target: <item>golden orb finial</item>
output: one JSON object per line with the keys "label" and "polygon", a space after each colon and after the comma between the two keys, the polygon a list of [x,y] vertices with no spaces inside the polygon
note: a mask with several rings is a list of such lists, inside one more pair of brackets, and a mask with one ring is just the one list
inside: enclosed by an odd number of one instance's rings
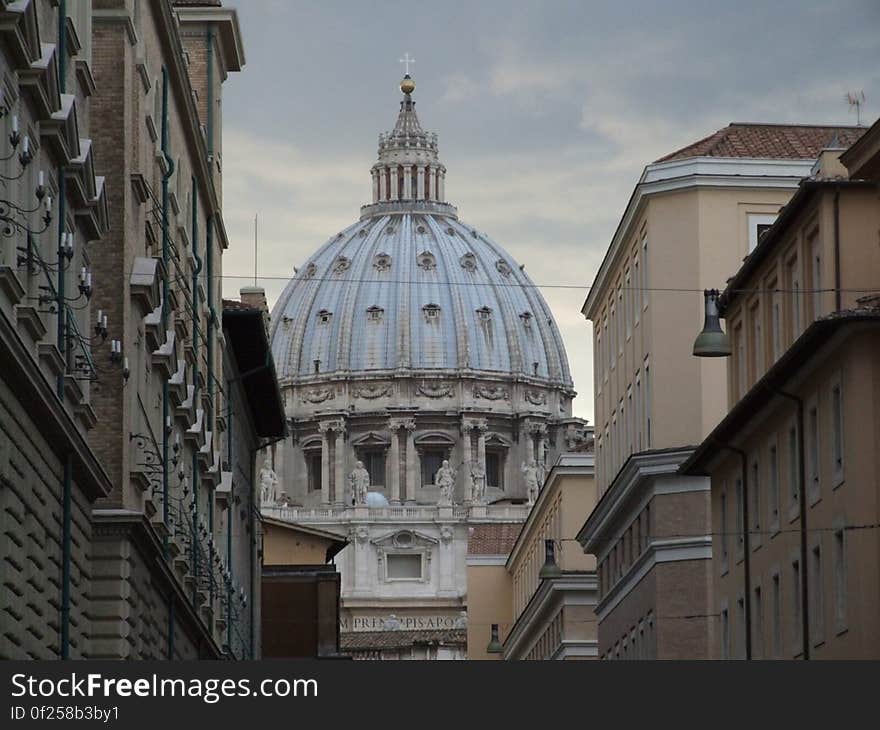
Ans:
{"label": "golden orb finial", "polygon": [[400,88],[403,93],[409,95],[414,91],[416,85],[409,74],[406,74],[402,80],[400,84]]}

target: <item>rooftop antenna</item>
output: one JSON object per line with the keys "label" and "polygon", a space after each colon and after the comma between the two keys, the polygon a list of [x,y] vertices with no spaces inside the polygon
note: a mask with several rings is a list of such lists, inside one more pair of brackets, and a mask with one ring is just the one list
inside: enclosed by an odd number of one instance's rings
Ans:
{"label": "rooftop antenna", "polygon": [[254,221],[254,287],[257,287],[257,279],[258,251],[258,213],[256,213]]}
{"label": "rooftop antenna", "polygon": [[862,105],[865,103],[865,95],[863,90],[852,92],[848,92],[845,98],[851,109],[855,108],[857,119],[857,126],[862,127],[861,122],[860,113]]}

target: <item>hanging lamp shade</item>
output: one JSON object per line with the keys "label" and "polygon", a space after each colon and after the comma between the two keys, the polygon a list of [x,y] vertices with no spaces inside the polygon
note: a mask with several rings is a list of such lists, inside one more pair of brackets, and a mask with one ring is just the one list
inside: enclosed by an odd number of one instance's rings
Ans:
{"label": "hanging lamp shade", "polygon": [[555,542],[551,539],[545,539],[545,561],[539,572],[539,579],[549,579],[556,578],[562,575],[562,571],[556,562],[555,553]]}
{"label": "hanging lamp shade", "polygon": [[693,355],[699,357],[725,357],[730,356],[732,352],[728,335],[721,329],[718,305],[719,293],[717,289],[704,290],[705,308],[705,314],[704,327],[694,342]]}
{"label": "hanging lamp shade", "polygon": [[499,639],[499,624],[491,624],[490,641],[485,651],[490,654],[498,654],[502,653],[502,645]]}

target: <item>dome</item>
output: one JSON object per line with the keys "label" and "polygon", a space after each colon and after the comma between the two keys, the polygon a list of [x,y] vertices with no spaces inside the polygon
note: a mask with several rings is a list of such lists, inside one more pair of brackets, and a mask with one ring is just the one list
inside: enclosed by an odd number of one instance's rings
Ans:
{"label": "dome", "polygon": [[331,238],[295,272],[272,312],[272,347],[279,378],[283,381],[333,374],[429,371],[473,371],[538,379],[554,387],[571,388],[571,377],[562,338],[545,301],[523,269],[502,247],[474,227],[459,220],[456,209],[445,201],[445,168],[438,159],[436,135],[423,130],[415,113],[415,101],[406,93],[393,131],[379,136],[379,159],[372,169],[373,203],[362,207],[360,219]]}
{"label": "dome", "polygon": [[366,505],[369,507],[378,508],[390,506],[386,497],[380,492],[367,492],[366,499]]}

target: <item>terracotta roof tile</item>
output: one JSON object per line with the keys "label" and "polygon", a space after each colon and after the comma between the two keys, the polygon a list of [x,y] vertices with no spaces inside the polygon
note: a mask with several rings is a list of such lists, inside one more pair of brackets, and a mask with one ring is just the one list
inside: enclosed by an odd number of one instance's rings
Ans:
{"label": "terracotta roof tile", "polygon": [[498,523],[478,524],[472,527],[469,537],[468,550],[468,555],[508,555],[515,544],[523,523]]}
{"label": "terracotta roof tile", "polygon": [[467,641],[465,629],[445,629],[447,630],[395,631],[357,632],[341,633],[340,638],[340,650],[347,651],[406,648],[415,644],[436,643],[465,646]]}
{"label": "terracotta roof tile", "polygon": [[656,160],[662,162],[701,156],[733,158],[737,157],[779,159],[813,159],[836,137],[841,147],[849,147],[866,131],[863,127],[796,125],[748,123],[733,123],[708,136]]}

